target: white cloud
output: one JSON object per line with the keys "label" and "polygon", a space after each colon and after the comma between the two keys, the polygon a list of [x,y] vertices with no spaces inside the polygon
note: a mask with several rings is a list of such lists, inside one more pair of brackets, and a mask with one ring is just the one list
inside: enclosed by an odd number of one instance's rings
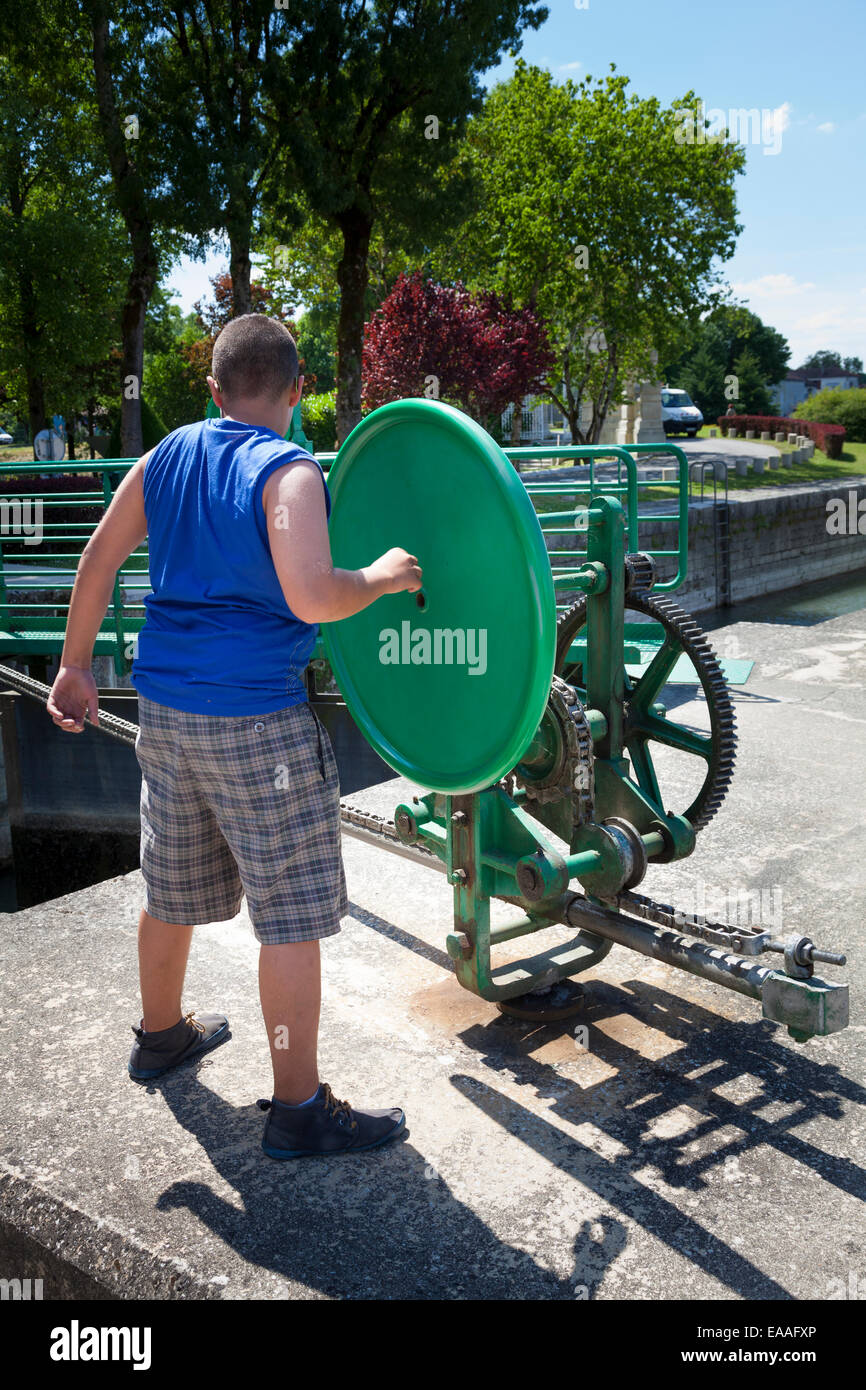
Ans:
{"label": "white cloud", "polygon": [[787,338],[791,348],[791,365],[797,367],[812,353],[820,348],[829,348],[842,354],[863,356],[866,343],[866,287],[862,287],[862,272],[858,272],[856,281],[844,291],[835,286],[796,280],[794,276],[783,273],[765,275],[750,281],[732,285],[736,297]]}
{"label": "white cloud", "polygon": [[817,128],[819,132],[827,134],[832,134],[836,128],[834,122],[824,122],[826,123],[819,124]]}
{"label": "white cloud", "polygon": [[561,71],[573,71],[583,66],[581,62],[576,61],[559,65],[558,70]]}
{"label": "white cloud", "polygon": [[847,306],[838,304],[828,306],[813,313],[796,319],[793,325],[793,332],[807,335],[857,332],[862,335],[866,329],[866,315],[852,315]]}
{"label": "white cloud", "polygon": [[733,285],[734,293],[751,297],[780,299],[803,293],[815,289],[815,285],[810,282],[798,282],[789,274],[769,274],[749,282],[741,282]]}
{"label": "white cloud", "polygon": [[790,102],[786,102],[773,110],[771,121],[771,129],[780,133],[788,129],[791,123],[791,116],[792,106]]}

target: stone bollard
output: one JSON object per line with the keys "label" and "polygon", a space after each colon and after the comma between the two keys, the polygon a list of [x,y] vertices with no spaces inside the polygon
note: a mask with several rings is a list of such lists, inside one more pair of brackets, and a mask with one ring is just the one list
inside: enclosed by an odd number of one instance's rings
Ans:
{"label": "stone bollard", "polygon": [[786,437],[784,431],[776,431],[774,437],[776,442],[784,442]]}
{"label": "stone bollard", "polygon": [[797,434],[793,432],[789,432],[787,435],[787,443],[792,444],[796,444],[798,438]]}
{"label": "stone bollard", "polygon": [[766,461],[764,458],[754,458],[751,460],[754,472],[757,475],[764,474]]}
{"label": "stone bollard", "polygon": [[714,438],[718,436],[718,429],[715,427],[711,427],[709,430],[709,437]]}
{"label": "stone bollard", "polygon": [[745,432],[745,439],[755,439],[756,435],[756,431],[753,429],[747,429]]}
{"label": "stone bollard", "polygon": [[769,441],[771,438],[771,432],[768,430],[762,430],[760,434],[761,441]]}
{"label": "stone bollard", "polygon": [[738,458],[736,461],[736,469],[738,476],[744,477],[747,476],[752,460],[745,458]]}
{"label": "stone bollard", "polygon": [[771,470],[779,470],[782,461],[780,456],[777,454],[774,456],[770,456],[767,461]]}

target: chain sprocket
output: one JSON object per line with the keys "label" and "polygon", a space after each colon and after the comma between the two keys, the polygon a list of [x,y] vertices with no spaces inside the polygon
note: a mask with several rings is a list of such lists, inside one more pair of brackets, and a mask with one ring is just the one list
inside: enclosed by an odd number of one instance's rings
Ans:
{"label": "chain sprocket", "polygon": [[593,739],[583,706],[574,688],[554,674],[548,704],[548,713],[559,728],[561,740],[560,754],[553,768],[545,776],[533,777],[526,774],[519,763],[504,780],[510,793],[513,782],[525,789],[528,799],[543,804],[571,798],[573,808],[573,826],[578,826],[592,822],[594,810],[594,774]]}
{"label": "chain sprocket", "polygon": [[[706,778],[693,802],[683,814],[697,831],[705,827],[719,810],[732,780],[736,754],[736,718],[727,683],[714,653],[702,630],[688,613],[667,597],[656,596],[634,589],[625,597],[626,608],[639,612],[659,623],[667,634],[672,636],[692,662],[705,695],[710,718],[712,745]],[[568,653],[575,636],[585,624],[587,599],[583,595],[558,618],[555,671],[565,676]],[[627,694],[624,703],[627,714],[629,701]]]}

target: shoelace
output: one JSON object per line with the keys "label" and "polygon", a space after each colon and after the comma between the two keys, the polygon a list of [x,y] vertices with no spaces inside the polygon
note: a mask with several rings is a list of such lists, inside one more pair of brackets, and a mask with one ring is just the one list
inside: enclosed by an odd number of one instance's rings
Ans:
{"label": "shoelace", "polygon": [[[327,1083],[323,1083],[324,1099],[328,1112],[333,1118],[337,1118],[342,1114],[347,1120],[350,1119],[351,1111],[349,1103],[346,1101],[337,1100]],[[352,1120],[350,1128],[357,1128],[357,1122]]]}
{"label": "shoelace", "polygon": [[[328,1083],[323,1083],[323,1098],[327,1112],[332,1118],[342,1117],[349,1119],[351,1112],[349,1102],[336,1099]],[[263,1111],[271,1109],[273,1104],[272,1100],[259,1099],[256,1103],[258,1108]],[[350,1128],[357,1129],[357,1121],[351,1120]]]}
{"label": "shoelace", "polygon": [[[205,1034],[205,1026],[194,1017],[194,1013],[192,1011],[183,1017],[182,1021],[191,1026],[202,1034]],[[145,1036],[145,1030],[139,1026],[132,1025],[132,1030],[136,1037],[140,1040]]]}

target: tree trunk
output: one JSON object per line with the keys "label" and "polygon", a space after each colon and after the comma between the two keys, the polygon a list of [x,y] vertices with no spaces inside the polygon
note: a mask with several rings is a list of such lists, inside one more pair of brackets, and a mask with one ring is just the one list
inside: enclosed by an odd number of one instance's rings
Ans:
{"label": "tree trunk", "polygon": [[26,371],[28,410],[28,422],[30,433],[30,443],[34,441],[37,433],[44,429],[46,420],[44,382],[42,375],[34,372],[28,367]]}
{"label": "tree trunk", "polygon": [[18,272],[22,337],[26,346],[23,364],[26,378],[30,443],[46,425],[46,413],[44,379],[43,374],[34,368],[33,363],[38,360],[39,347],[42,331],[39,326],[34,285],[31,276],[24,270]]}
{"label": "tree trunk", "polygon": [[338,447],[342,444],[361,419],[362,376],[361,372],[366,291],[368,282],[368,256],[371,226],[370,218],[353,208],[338,220],[343,239],[343,252],[337,268],[337,278],[340,291],[340,312],[337,331],[337,372],[336,417]]}
{"label": "tree trunk", "polygon": [[128,279],[126,296],[121,316],[122,354],[121,456],[128,458],[140,457],[144,452],[141,412],[141,387],[143,371],[143,343],[145,316],[148,302],[157,279],[146,265],[134,264]]}
{"label": "tree trunk", "polygon": [[71,412],[67,407],[66,420],[68,455],[69,460],[76,460],[75,445],[75,415],[74,408]]}
{"label": "tree trunk", "polygon": [[[512,403],[511,441],[511,445],[514,449],[520,447],[522,428],[522,398]],[[512,460],[513,467],[518,474],[521,472],[521,465],[520,460]]]}
{"label": "tree trunk", "polygon": [[251,282],[250,235],[249,220],[243,229],[233,226],[230,236],[230,272],[232,287],[232,308],[233,318],[252,312]]}
{"label": "tree trunk", "polygon": [[141,417],[141,395],[143,368],[143,334],[146,309],[157,280],[159,265],[154,243],[145,190],[128,148],[131,142],[125,138],[118,114],[110,57],[108,19],[102,4],[91,8],[92,52],[96,95],[100,124],[118,203],[129,237],[132,261],[121,318],[122,344],[121,450],[123,457],[138,457],[144,452]]}

